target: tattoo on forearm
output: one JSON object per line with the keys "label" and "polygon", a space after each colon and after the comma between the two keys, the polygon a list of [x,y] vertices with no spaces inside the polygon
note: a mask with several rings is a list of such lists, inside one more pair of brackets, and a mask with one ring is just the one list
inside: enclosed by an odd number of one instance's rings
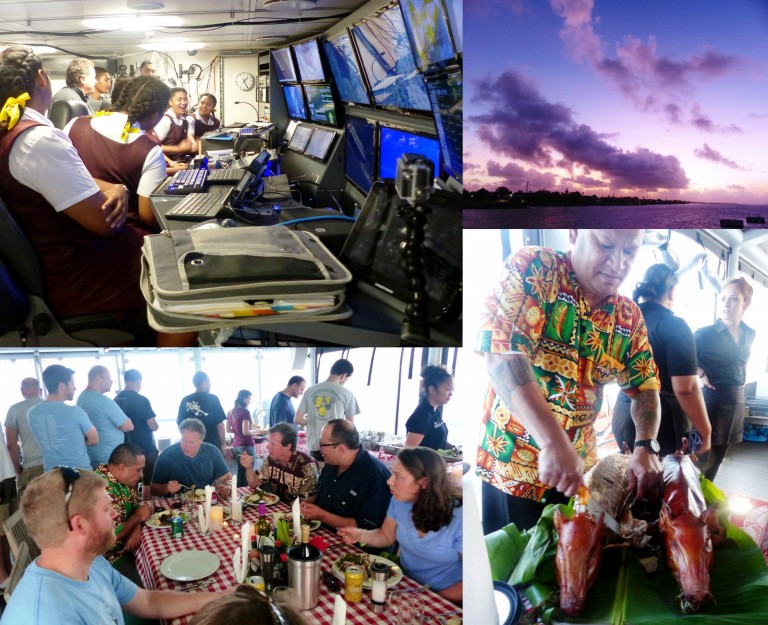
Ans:
{"label": "tattoo on forearm", "polygon": [[660,421],[661,407],[658,393],[654,391],[642,391],[632,403],[632,407],[631,414],[635,424],[639,436],[642,433],[642,438],[657,435]]}
{"label": "tattoo on forearm", "polygon": [[535,376],[532,368],[529,362],[522,356],[517,356],[511,359],[503,361],[490,372],[490,377],[495,390],[501,396],[507,398],[519,387],[531,382],[535,381]]}

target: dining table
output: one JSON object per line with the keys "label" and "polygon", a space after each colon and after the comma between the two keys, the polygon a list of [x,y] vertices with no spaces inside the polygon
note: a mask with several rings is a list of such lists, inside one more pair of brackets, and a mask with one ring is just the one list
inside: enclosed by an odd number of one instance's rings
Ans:
{"label": "dining table", "polygon": [[[196,504],[185,502],[182,510],[190,515],[191,520],[184,524],[184,536],[173,538],[170,526],[155,527],[145,524],[142,530],[141,543],[135,553],[137,568],[144,587],[149,590],[177,590],[191,586],[191,581],[174,581],[161,573],[162,562],[175,554],[192,551],[206,552],[218,558],[221,565],[205,579],[207,587],[188,592],[216,592],[232,587],[236,582],[232,561],[235,550],[241,545],[241,529],[226,519],[222,530],[202,534],[196,522]],[[439,616],[461,616],[461,608],[429,589],[418,590],[421,584],[403,574],[402,579],[387,592],[413,591],[421,594],[424,601],[424,623],[440,623]],[[357,546],[344,544],[334,530],[323,525],[312,531],[312,535],[321,538],[327,545],[322,557],[321,570],[333,573],[333,565],[343,555],[349,553],[364,553]],[[370,590],[364,590],[362,602],[347,602],[346,625],[366,625],[397,624],[389,619],[387,614],[373,613]],[[335,597],[321,578],[319,585],[319,601],[316,607],[301,612],[308,624],[315,625],[332,625]],[[266,507],[269,517],[289,513],[292,502],[278,501]],[[243,511],[243,522],[250,522],[254,527],[258,517],[258,506],[249,504]],[[171,498],[153,498],[154,507],[171,508]],[[191,620],[192,614],[167,621],[167,625],[185,625]],[[238,488],[238,496],[243,499],[254,492],[250,487]],[[340,580],[341,592],[343,597],[343,580]]]}

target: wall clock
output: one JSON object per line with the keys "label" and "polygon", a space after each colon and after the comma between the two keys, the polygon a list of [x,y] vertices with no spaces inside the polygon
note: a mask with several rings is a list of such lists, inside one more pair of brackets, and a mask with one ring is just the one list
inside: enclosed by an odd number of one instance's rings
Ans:
{"label": "wall clock", "polygon": [[241,72],[236,75],[235,79],[235,83],[238,88],[243,91],[248,91],[254,86],[255,82],[255,78],[252,73],[246,72]]}

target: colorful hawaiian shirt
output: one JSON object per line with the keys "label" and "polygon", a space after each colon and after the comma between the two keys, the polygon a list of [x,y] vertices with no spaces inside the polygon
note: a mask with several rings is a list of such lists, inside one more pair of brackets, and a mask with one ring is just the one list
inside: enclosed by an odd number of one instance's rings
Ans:
{"label": "colorful hawaiian shirt", "polygon": [[[111,498],[111,507],[114,509],[118,516],[115,522],[115,535],[119,534],[123,529],[123,524],[125,521],[141,503],[139,497],[138,492],[134,489],[119,482],[109,470],[107,464],[101,464],[94,471],[108,481],[107,491]],[[123,541],[118,541],[105,555],[108,561],[113,564],[125,555]]]}
{"label": "colorful hawaiian shirt", "polygon": [[[609,298],[601,308],[592,309],[577,282],[568,254],[544,248],[528,247],[508,258],[499,284],[485,302],[485,310],[477,337],[476,351],[493,353],[520,352],[529,358],[543,396],[585,462],[585,471],[597,463],[595,434],[592,425],[600,410],[604,385],[615,380],[631,398],[644,390],[660,390],[660,384],[641,312],[632,300],[617,294]],[[508,494],[540,501],[549,487],[538,482],[538,445],[489,385],[483,408],[485,428],[477,457],[477,475]]]}

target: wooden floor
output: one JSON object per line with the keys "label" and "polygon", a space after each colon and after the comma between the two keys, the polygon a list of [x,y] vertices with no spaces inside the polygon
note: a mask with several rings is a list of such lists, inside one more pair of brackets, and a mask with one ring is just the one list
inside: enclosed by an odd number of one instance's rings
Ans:
{"label": "wooden floor", "polygon": [[768,502],[768,443],[745,442],[730,447],[728,453],[716,476],[715,485],[722,490],[734,495],[740,495]]}

